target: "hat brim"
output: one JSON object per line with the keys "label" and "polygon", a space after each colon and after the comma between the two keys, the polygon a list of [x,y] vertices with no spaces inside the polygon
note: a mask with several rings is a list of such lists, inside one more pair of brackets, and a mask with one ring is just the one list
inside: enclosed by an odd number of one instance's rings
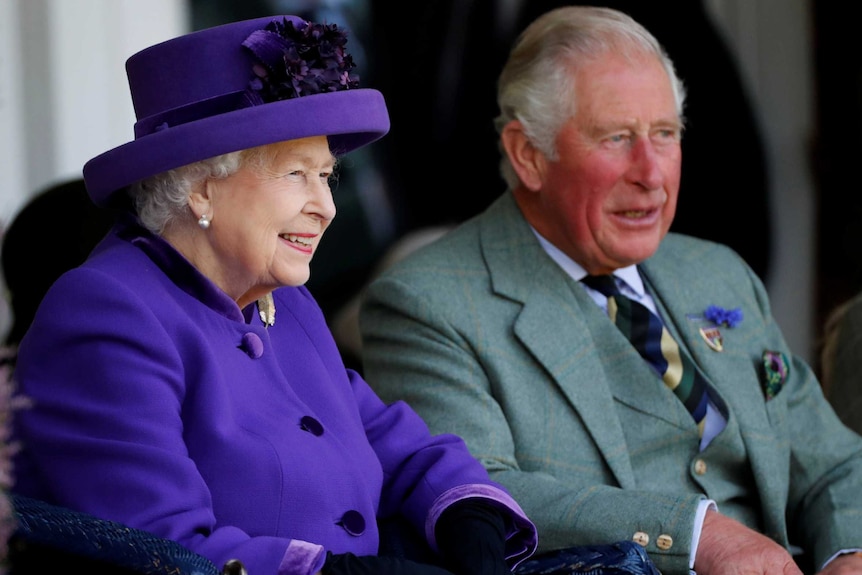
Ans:
{"label": "hat brim", "polygon": [[372,89],[353,89],[294,98],[246,108],[163,129],[110,150],[88,161],[82,170],[90,198],[98,205],[110,208],[114,194],[132,183],[166,171],[223,154],[288,140],[324,135],[328,137],[330,148],[335,155],[341,155],[377,140],[389,132],[390,122],[383,95]]}

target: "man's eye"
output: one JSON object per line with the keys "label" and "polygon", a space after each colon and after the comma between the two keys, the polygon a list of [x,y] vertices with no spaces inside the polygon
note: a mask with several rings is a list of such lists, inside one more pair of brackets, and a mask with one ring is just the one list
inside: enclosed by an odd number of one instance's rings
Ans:
{"label": "man's eye", "polygon": [[607,143],[613,146],[617,146],[625,144],[630,140],[629,134],[622,133],[620,134],[615,134],[608,137],[605,140]]}
{"label": "man's eye", "polygon": [[680,139],[680,134],[679,130],[671,129],[660,129],[655,132],[652,138],[654,143],[658,145],[670,145],[678,143]]}

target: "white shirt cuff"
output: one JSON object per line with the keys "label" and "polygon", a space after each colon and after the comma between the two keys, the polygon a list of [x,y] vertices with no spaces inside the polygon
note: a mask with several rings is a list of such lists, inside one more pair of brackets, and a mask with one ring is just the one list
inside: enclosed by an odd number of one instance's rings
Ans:
{"label": "white shirt cuff", "polygon": [[697,550],[705,516],[707,511],[711,509],[718,511],[718,508],[714,500],[704,499],[699,504],[696,512],[689,563],[689,567],[692,573],[694,573],[693,569]]}

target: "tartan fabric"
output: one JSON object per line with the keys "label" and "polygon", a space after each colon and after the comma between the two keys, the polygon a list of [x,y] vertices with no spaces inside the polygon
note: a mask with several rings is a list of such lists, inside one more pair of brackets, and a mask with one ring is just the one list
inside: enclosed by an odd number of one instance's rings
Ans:
{"label": "tartan fabric", "polygon": [[621,541],[609,544],[589,545],[572,547],[553,551],[532,557],[523,563],[513,572],[517,575],[661,575],[643,547],[632,541]]}
{"label": "tartan fabric", "polygon": [[707,384],[689,356],[681,350],[659,317],[645,306],[623,295],[617,286],[613,276],[609,275],[585,276],[581,282],[608,297],[608,313],[611,319],[641,355],[653,368],[666,384],[684,404],[695,420],[702,436],[708,400]]}
{"label": "tartan fabric", "polygon": [[8,575],[28,575],[32,573],[79,572],[93,575],[221,575],[221,571],[210,561],[176,542],[119,523],[12,493],[10,497],[17,526],[9,541]]}

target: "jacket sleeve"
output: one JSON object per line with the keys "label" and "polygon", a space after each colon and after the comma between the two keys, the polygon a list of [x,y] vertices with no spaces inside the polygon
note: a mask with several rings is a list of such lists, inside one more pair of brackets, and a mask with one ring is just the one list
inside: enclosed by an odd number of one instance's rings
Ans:
{"label": "jacket sleeve", "polygon": [[436,550],[435,527],[440,515],[451,505],[463,499],[477,497],[484,499],[502,511],[506,517],[506,555],[512,569],[535,552],[537,545],[537,530],[520,506],[502,486],[491,480],[481,463],[472,456],[463,440],[458,436],[447,433],[432,435],[424,421],[402,400],[386,405],[359,375],[351,371],[351,380],[369,440],[381,461],[385,477],[380,508],[381,517],[401,512],[424,535],[432,549]]}

